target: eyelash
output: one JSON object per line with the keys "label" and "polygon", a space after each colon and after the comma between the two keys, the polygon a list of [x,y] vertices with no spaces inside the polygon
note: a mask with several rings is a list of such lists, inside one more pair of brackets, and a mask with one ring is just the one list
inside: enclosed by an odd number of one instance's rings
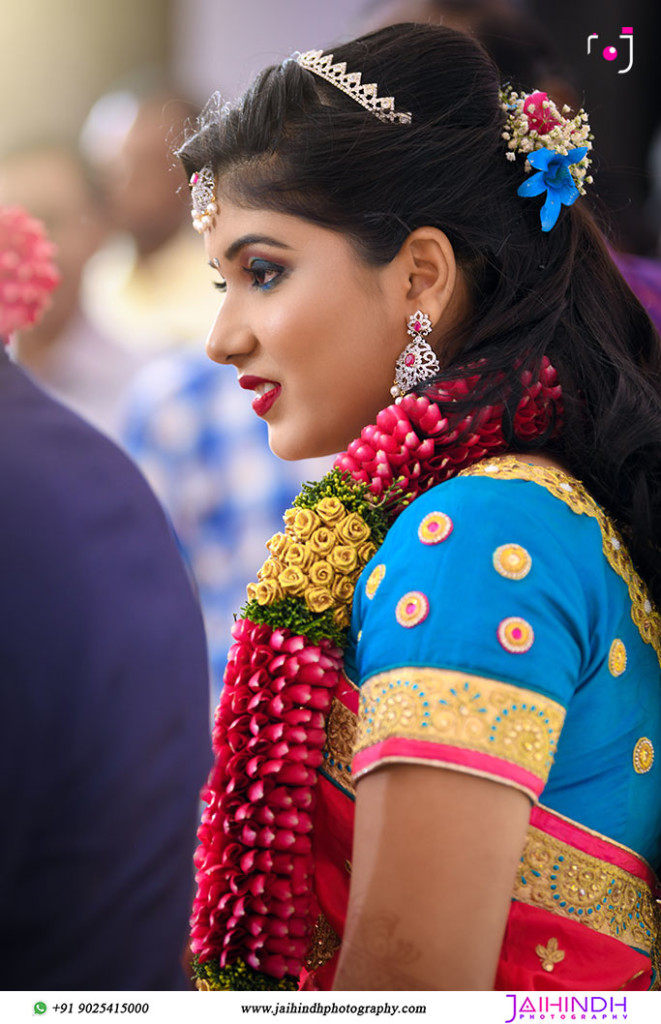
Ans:
{"label": "eyelash", "polygon": [[[252,277],[252,287],[262,291],[268,290],[278,283],[285,268],[277,264],[264,260],[256,259],[251,262],[249,267],[241,268]],[[275,274],[269,281],[260,283],[259,276],[264,276],[271,273]]]}
{"label": "eyelash", "polygon": [[[252,287],[262,291],[268,290],[277,284],[284,272],[285,268],[280,265],[263,260],[253,260],[250,266],[241,268],[244,272],[252,277]],[[227,282],[224,280],[212,282],[214,288],[222,293],[227,293]],[[269,281],[260,283],[259,276],[264,276],[272,272],[275,276]]]}

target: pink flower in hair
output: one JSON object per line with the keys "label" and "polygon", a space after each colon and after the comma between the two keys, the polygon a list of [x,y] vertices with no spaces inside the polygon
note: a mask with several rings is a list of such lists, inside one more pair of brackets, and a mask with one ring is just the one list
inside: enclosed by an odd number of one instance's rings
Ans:
{"label": "pink flower in hair", "polygon": [[46,308],[50,294],[60,281],[60,275],[53,261],[54,247],[47,237],[42,225],[20,208],[0,207],[0,338],[6,341],[11,333],[29,326],[37,320]]}
{"label": "pink flower in hair", "polygon": [[553,128],[562,124],[561,118],[557,115],[557,110],[545,92],[538,91],[528,95],[523,105],[523,109],[528,118],[529,127],[542,135],[547,135]]}

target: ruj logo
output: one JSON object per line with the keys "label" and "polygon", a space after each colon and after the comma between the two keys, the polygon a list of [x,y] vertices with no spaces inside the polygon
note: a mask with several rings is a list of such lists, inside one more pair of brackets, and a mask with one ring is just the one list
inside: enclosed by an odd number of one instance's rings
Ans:
{"label": "ruj logo", "polygon": [[[628,65],[624,68],[618,69],[618,74],[624,74],[631,70],[633,63],[633,27],[622,27],[619,38],[628,43]],[[601,51],[601,55],[603,59],[609,62],[615,61],[618,57],[618,49],[612,45],[607,45]],[[591,56],[592,41],[600,39],[598,34],[593,32],[587,38],[587,54]]]}

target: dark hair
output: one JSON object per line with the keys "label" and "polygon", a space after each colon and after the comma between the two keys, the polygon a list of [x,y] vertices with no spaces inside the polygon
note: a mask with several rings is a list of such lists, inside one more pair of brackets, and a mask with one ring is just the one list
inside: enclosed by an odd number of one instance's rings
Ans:
{"label": "dark hair", "polygon": [[[483,45],[498,67],[502,76],[515,87],[529,87],[545,88],[544,81],[563,77],[569,89],[575,89],[570,68],[566,67],[546,26],[516,0],[421,0],[410,5],[412,19],[419,23],[446,24],[476,39]],[[399,0],[384,4],[383,0],[370,0],[361,11],[362,17],[374,28],[400,21],[402,9],[407,6]]]}
{"label": "dark hair", "polygon": [[[515,193],[524,176],[521,159],[506,160],[497,68],[481,46],[464,35],[440,26],[399,24],[333,48],[334,61],[346,61],[348,72],[361,71],[363,83],[378,82],[379,95],[394,96],[397,110],[412,112],[412,124],[384,123],[344,93],[291,60],[265,70],[237,104],[206,110],[200,129],[179,151],[189,175],[209,162],[222,180],[222,191],[240,204],[288,213],[348,235],[364,259],[376,265],[391,261],[412,229],[432,225],[446,232],[472,291],[471,311],[456,336],[456,355],[443,370],[444,377],[461,375],[479,359],[483,402],[504,402],[510,420],[522,367],[537,368],[545,354],[557,369],[563,392],[563,428],[556,437],[542,438],[536,445],[556,454],[611,514],[625,534],[632,557],[661,607],[661,553],[657,547],[661,523],[661,358],[659,340],[649,318],[617,270],[583,198],[561,212],[556,226],[547,234],[540,231],[539,200],[521,199]],[[518,451],[531,446],[511,437]]]}

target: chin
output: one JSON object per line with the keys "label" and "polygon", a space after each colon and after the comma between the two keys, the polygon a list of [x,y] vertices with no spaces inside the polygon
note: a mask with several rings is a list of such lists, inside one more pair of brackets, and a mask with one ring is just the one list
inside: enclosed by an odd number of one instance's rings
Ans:
{"label": "chin", "polygon": [[318,439],[314,442],[303,436],[295,439],[278,436],[278,432],[274,430],[269,430],[269,446],[272,452],[280,459],[286,461],[297,461],[332,455],[336,454],[344,448],[343,444],[333,447],[324,443],[322,439]]}

